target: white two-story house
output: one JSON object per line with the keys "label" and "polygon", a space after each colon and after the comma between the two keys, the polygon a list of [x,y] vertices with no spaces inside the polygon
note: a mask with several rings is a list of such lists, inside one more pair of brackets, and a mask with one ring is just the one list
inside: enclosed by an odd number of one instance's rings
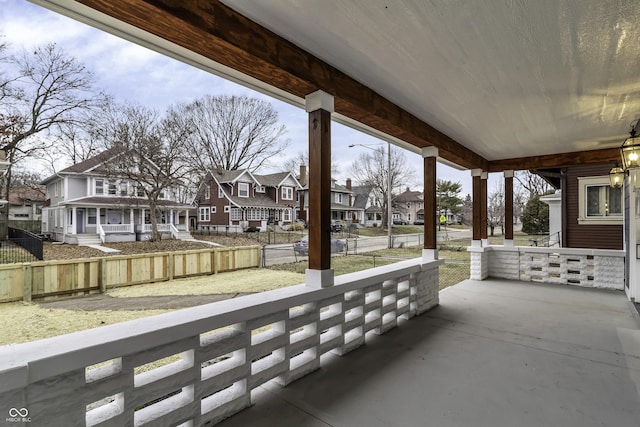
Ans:
{"label": "white two-story house", "polygon": [[119,177],[112,171],[108,172],[106,165],[123,153],[118,149],[109,149],[96,156],[62,170],[44,180],[41,184],[46,186],[47,201],[44,206],[42,216],[42,231],[56,241],[81,244],[98,244],[102,242],[134,241],[147,239],[151,232],[151,215],[155,214],[158,219],[158,230],[166,237],[182,238],[191,237],[188,233],[189,215],[192,206],[179,203],[173,197],[178,189],[168,189],[160,195],[155,213],[151,213],[148,200],[141,188],[124,178]]}

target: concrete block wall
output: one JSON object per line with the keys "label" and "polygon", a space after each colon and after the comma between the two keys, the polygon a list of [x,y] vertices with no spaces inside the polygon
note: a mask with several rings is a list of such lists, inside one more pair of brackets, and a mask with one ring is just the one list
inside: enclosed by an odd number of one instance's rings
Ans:
{"label": "concrete block wall", "polygon": [[444,261],[415,259],[336,277],[334,286],[318,289],[303,284],[107,326],[100,328],[100,333],[89,330],[29,343],[0,347],[0,407],[26,409],[33,425],[143,426],[160,425],[212,425],[251,405],[251,391],[265,382],[274,380],[284,386],[320,368],[320,357],[327,352],[345,354],[363,345],[371,334],[383,334],[398,325],[398,318],[409,319],[438,304],[438,267]]}
{"label": "concrete block wall", "polygon": [[517,247],[508,247],[491,246],[487,247],[473,247],[467,248],[471,255],[471,280],[483,280],[489,277],[517,280],[560,284],[607,289],[624,290],[624,279],[625,255],[624,251],[571,248]]}

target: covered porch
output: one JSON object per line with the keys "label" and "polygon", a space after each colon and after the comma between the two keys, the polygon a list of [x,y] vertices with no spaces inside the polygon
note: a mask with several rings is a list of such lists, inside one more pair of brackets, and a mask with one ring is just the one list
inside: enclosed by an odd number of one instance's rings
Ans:
{"label": "covered porch", "polygon": [[347,357],[327,356],[320,370],[284,388],[268,382],[254,392],[254,406],[220,424],[225,427],[277,425],[282,426],[494,426],[636,426],[640,417],[640,322],[636,311],[621,292],[503,280],[466,281],[440,292],[440,306],[367,343],[366,349],[355,350]]}
{"label": "covered porch", "polygon": [[[502,264],[498,255],[532,264],[547,255],[522,256],[519,251],[491,249],[487,237],[487,174],[504,174],[506,218],[512,217],[514,170],[604,163],[614,165],[629,124],[640,112],[637,9],[633,2],[559,2],[553,7],[534,1],[460,4],[401,1],[388,4],[334,1],[305,3],[243,1],[178,2],[159,0],[33,0],[45,6],[306,109],[309,119],[309,262],[304,285],[121,324],[0,350],[0,402],[6,408],[27,408],[33,418],[90,425],[199,425],[218,422],[239,412],[227,425],[264,425],[266,416],[279,426],[287,416],[291,425],[545,425],[636,425],[639,417],[637,319],[624,292],[489,280],[465,282],[439,295],[436,232],[436,172],[438,162],[469,170],[473,178],[473,223],[472,278],[487,279]],[[330,250],[332,121],[343,123],[420,155],[423,160],[424,210],[424,246],[421,258],[334,278]],[[627,236],[623,253],[583,254],[585,277],[568,277],[576,268],[546,276],[563,283],[573,280],[602,283],[601,277],[613,277],[624,286],[638,282],[634,269],[627,271],[636,241],[634,228]],[[505,223],[505,248],[513,248],[513,223]],[[166,363],[149,371],[139,370],[162,359]],[[274,382],[291,387],[274,394]],[[626,177],[627,194],[635,193]]]}

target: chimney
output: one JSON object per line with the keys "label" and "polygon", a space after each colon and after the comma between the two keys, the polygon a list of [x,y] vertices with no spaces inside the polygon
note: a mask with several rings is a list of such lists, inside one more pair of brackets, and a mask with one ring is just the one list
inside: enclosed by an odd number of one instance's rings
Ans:
{"label": "chimney", "polygon": [[303,187],[307,185],[307,169],[306,165],[302,164],[300,166],[300,176],[299,181],[301,185]]}
{"label": "chimney", "polygon": [[346,187],[348,190],[352,190],[352,180],[349,178],[347,178],[346,181]]}

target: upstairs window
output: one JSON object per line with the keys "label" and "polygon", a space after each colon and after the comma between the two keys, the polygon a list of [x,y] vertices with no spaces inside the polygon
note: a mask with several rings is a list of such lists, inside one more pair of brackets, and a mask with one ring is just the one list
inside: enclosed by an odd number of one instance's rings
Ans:
{"label": "upstairs window", "polygon": [[238,195],[239,197],[248,198],[249,196],[249,184],[247,183],[238,183]]}
{"label": "upstairs window", "polygon": [[104,193],[104,180],[100,179],[97,179],[95,182],[95,194],[98,195],[103,195]]}
{"label": "upstairs window", "polygon": [[343,203],[343,194],[341,193],[336,193],[335,196],[335,202],[341,204]]}
{"label": "upstairs window", "polygon": [[210,187],[207,185],[205,188],[204,194],[204,198],[205,200],[209,200],[210,198]]}
{"label": "upstairs window", "polygon": [[293,188],[291,187],[282,187],[281,192],[281,199],[284,200],[293,200]]}
{"label": "upstairs window", "polygon": [[263,185],[257,185],[255,191],[258,193],[265,193],[266,189],[265,191],[265,186]]}
{"label": "upstairs window", "polygon": [[218,189],[218,198],[225,198],[224,193],[221,186],[219,186]]}
{"label": "upstairs window", "polygon": [[116,195],[117,193],[117,185],[114,183],[109,183],[108,186],[108,194],[111,195]]}

